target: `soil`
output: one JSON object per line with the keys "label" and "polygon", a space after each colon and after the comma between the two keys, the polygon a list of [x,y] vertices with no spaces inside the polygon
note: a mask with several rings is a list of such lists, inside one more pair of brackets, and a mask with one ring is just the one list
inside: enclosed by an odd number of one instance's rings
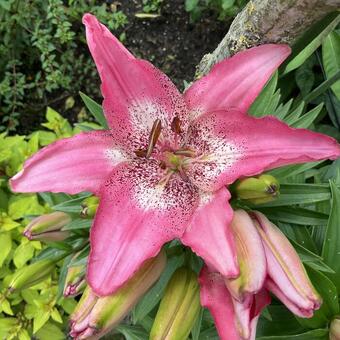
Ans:
{"label": "soil", "polygon": [[191,22],[189,14],[185,11],[184,4],[184,0],[164,0],[159,17],[151,19],[141,19],[135,16],[136,13],[142,12],[142,0],[124,0],[120,1],[122,10],[128,16],[129,22],[126,30],[126,40],[124,43],[135,55],[148,60],[168,75],[181,90],[183,90],[183,80],[191,81],[195,72],[195,67],[201,59],[203,55],[214,50],[226,33],[230,23],[218,21],[214,12],[204,12],[199,21],[195,22]]}
{"label": "soil", "polygon": [[[124,12],[128,19],[128,23],[123,30],[114,33],[117,35],[125,33],[124,45],[136,56],[148,60],[168,75],[181,91],[184,89],[184,81],[191,81],[195,73],[195,67],[206,53],[212,52],[227,32],[230,22],[217,20],[218,13],[206,10],[202,12],[201,18],[193,23],[184,7],[184,0],[163,0],[160,9],[159,16],[152,18],[140,18],[135,15],[143,12],[143,0],[121,0],[106,2],[116,5],[118,9]],[[73,123],[77,122],[77,116],[84,104],[78,95],[74,96],[76,104],[72,109],[65,110],[65,99],[72,94],[62,93],[49,99],[52,107]],[[28,111],[20,116],[20,124],[16,131],[20,134],[28,134],[37,129],[41,128],[41,124],[44,120],[45,110],[41,109],[33,114]],[[101,98],[93,98],[100,102]],[[98,89],[99,87],[99,76],[98,78]]]}

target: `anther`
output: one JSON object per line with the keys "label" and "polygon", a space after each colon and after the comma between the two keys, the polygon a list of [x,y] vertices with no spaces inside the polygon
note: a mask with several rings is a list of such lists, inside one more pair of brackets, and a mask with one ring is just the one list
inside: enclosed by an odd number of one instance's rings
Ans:
{"label": "anther", "polygon": [[153,124],[149,138],[149,142],[146,154],[146,156],[144,157],[148,158],[150,157],[155,146],[157,142],[161,132],[162,127],[161,125],[161,121],[160,119],[156,119]]}
{"label": "anther", "polygon": [[176,115],[172,121],[171,125],[171,129],[174,133],[179,134],[182,132],[181,127],[181,122],[180,120]]}

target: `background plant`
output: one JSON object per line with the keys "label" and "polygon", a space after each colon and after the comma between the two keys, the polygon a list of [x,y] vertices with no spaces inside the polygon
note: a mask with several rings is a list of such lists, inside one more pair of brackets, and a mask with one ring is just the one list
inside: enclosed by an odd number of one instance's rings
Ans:
{"label": "background plant", "polygon": [[81,22],[82,15],[86,12],[90,11],[113,30],[117,31],[126,25],[127,19],[124,13],[117,9],[117,5],[90,0],[70,0],[66,1],[58,0],[50,0],[46,1],[38,0],[31,1],[9,0],[2,0],[0,6],[0,130],[14,130],[18,123],[19,117],[24,114],[37,114],[50,105],[76,94],[83,89],[95,95],[100,94],[95,81],[97,76],[91,60],[88,56],[84,32]]}
{"label": "background plant", "polygon": [[[67,332],[67,319],[75,304],[74,298],[63,299],[62,294],[67,268],[86,264],[88,253],[88,233],[92,220],[89,216],[81,216],[82,206],[89,193],[73,196],[62,194],[12,194],[8,187],[8,179],[20,169],[24,160],[40,148],[60,138],[64,138],[79,132],[107,127],[101,106],[85,95],[81,94],[88,111],[92,113],[98,124],[83,122],[74,127],[52,108],[48,109],[43,127],[27,136],[9,136],[5,133],[0,134],[0,249],[0,286],[1,292],[0,337],[8,339],[65,339]],[[266,340],[307,339],[328,339],[329,325],[332,319],[339,314],[340,272],[338,251],[340,247],[339,223],[340,185],[339,160],[334,162],[327,161],[284,167],[270,172],[281,182],[281,195],[277,200],[261,205],[253,205],[235,198],[232,203],[234,207],[251,208],[261,211],[280,227],[293,243],[305,265],[313,283],[322,296],[325,303],[312,319],[297,319],[282,305],[276,301],[262,313],[258,327],[258,339]],[[302,127],[319,131],[340,139],[339,85],[340,47],[339,33],[335,28],[339,19],[335,17],[320,25],[318,30],[303,41],[300,48],[294,48],[291,58],[269,82],[250,110],[250,114],[257,116],[272,114],[294,127]],[[185,262],[197,273],[202,261],[175,241],[167,246],[168,264],[158,283],[149,291],[133,310],[131,314],[113,333],[128,339],[147,339],[154,316],[167,284],[175,270]],[[62,211],[71,215],[73,221],[64,228],[71,232],[71,237],[65,241],[46,245],[37,241],[29,241],[22,236],[22,231],[32,217],[52,211]],[[17,270],[42,259],[57,259],[64,256],[50,276],[39,284],[8,296],[4,295],[8,281]],[[191,334],[192,340],[218,339],[210,314],[202,309]],[[91,74],[96,71],[90,59],[88,69]],[[75,22],[68,31],[73,32],[80,23]],[[73,257],[73,247],[77,248],[78,258]],[[94,95],[98,89],[94,89],[87,94]],[[105,14],[109,11],[106,5]]]}
{"label": "background plant", "polygon": [[219,20],[224,20],[235,16],[243,7],[249,0],[185,0],[185,7],[186,11],[190,13],[191,19],[194,21],[199,19],[203,11],[209,11],[207,10],[214,11],[217,15]]}

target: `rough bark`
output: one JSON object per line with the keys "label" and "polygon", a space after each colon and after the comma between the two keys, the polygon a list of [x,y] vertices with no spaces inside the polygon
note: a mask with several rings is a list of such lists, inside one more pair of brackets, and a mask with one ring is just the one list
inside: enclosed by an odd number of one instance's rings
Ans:
{"label": "rough bark", "polygon": [[228,32],[215,50],[210,54],[205,55],[198,66],[196,76],[199,77],[209,72],[212,66],[223,59],[229,57],[242,50],[258,45],[266,43],[286,43],[292,45],[301,34],[309,27],[321,19],[327,14],[340,8],[340,0],[251,0],[247,5],[237,16],[232,23]]}

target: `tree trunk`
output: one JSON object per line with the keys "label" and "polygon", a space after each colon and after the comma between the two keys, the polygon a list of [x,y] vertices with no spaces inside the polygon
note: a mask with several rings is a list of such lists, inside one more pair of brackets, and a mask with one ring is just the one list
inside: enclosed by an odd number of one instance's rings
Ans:
{"label": "tree trunk", "polygon": [[218,62],[242,50],[258,45],[266,43],[285,43],[292,45],[303,32],[312,25],[323,18],[327,14],[340,8],[340,0],[251,0],[241,12],[236,17],[232,23],[228,32],[215,50],[210,54],[205,55],[197,67],[196,77],[199,77],[208,73],[212,66]]}

